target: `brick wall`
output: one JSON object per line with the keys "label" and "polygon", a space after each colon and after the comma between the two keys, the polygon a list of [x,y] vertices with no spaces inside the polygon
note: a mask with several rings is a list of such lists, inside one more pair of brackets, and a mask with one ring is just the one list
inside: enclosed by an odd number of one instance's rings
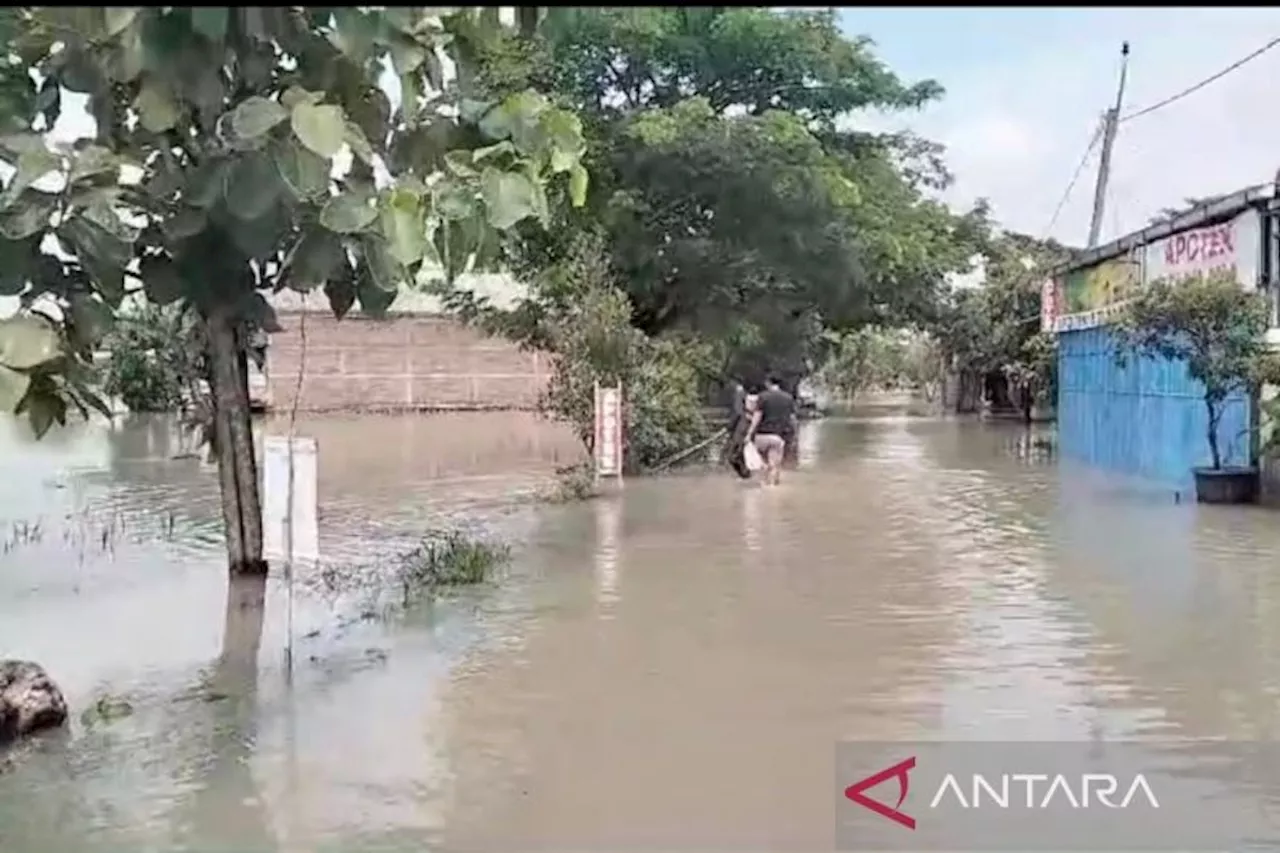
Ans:
{"label": "brick wall", "polygon": [[[506,340],[491,338],[441,315],[402,315],[379,321],[353,314],[339,321],[318,311],[305,313],[306,358],[299,409],[304,411],[533,409],[547,381],[546,354],[524,352]],[[283,331],[271,335],[267,356],[267,391],[271,407],[280,411],[291,407],[297,385],[301,346],[299,327],[303,314],[294,310],[277,312]]]}

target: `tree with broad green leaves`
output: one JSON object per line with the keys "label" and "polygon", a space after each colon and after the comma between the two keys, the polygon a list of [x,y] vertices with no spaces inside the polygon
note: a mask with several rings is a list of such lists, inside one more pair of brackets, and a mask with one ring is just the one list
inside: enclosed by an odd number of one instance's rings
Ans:
{"label": "tree with broad green leaves", "polygon": [[1201,273],[1185,279],[1163,279],[1144,286],[1126,306],[1117,327],[1117,356],[1122,362],[1134,355],[1185,362],[1189,375],[1200,383],[1207,416],[1206,438],[1213,470],[1222,469],[1220,425],[1227,399],[1237,391],[1255,395],[1262,385],[1280,383],[1280,364],[1266,339],[1270,311],[1264,295],[1242,288],[1233,271]]}
{"label": "tree with broad green leaves", "polygon": [[[22,310],[0,324],[0,409],[26,415],[38,435],[67,418],[68,409],[104,408],[87,383],[87,366],[123,299],[134,292],[157,304],[184,303],[196,312],[204,328],[229,563],[232,573],[264,572],[258,481],[247,402],[246,342],[251,333],[279,328],[265,295],[278,290],[321,291],[338,318],[356,306],[375,316],[387,310],[400,288],[436,278],[450,283],[461,273],[495,263],[501,234],[527,222],[544,227],[560,205],[581,204],[588,188],[579,118],[528,88],[492,95],[476,78],[474,58],[511,37],[495,9],[396,7],[12,7],[0,11],[0,156],[14,169],[0,193],[0,295],[21,296]],[[71,92],[83,96],[96,127],[94,137],[56,145],[46,137]],[[523,33],[537,24],[537,7],[521,7],[517,19]],[[383,83],[398,82],[398,104]]]}
{"label": "tree with broad green leaves", "polygon": [[881,134],[857,129],[858,114],[870,110],[899,112],[918,108],[942,94],[936,82],[904,82],[877,57],[869,39],[844,34],[834,12],[718,7],[575,8],[549,8],[538,40],[485,57],[481,73],[496,87],[515,91],[534,84],[583,117],[592,182],[587,204],[553,232],[521,229],[514,264],[543,268],[568,255],[577,234],[604,225],[615,279],[631,299],[634,325],[650,336],[692,334],[722,346],[727,372],[752,374],[770,368],[799,377],[817,360],[823,328],[850,329],[864,324],[897,325],[931,317],[947,273],[967,270],[979,238],[988,230],[983,206],[959,217],[929,196],[951,180],[941,162],[940,147],[907,133]]}

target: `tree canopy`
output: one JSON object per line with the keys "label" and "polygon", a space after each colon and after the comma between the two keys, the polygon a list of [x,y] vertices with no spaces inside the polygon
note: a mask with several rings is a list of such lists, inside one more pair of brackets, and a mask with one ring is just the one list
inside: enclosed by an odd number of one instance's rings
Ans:
{"label": "tree canopy", "polygon": [[858,112],[915,109],[942,95],[936,82],[905,83],[875,56],[871,40],[843,35],[833,13],[716,7],[646,7],[626,9],[549,9],[536,42],[524,49],[494,48],[481,61],[490,84],[513,91],[535,85],[583,118],[592,183],[586,204],[548,234],[522,233],[514,259],[517,268],[536,270],[565,255],[577,232],[603,229],[614,273],[632,303],[634,325],[651,336],[689,331],[722,343],[737,369],[766,362],[803,372],[824,327],[850,328],[866,323],[900,324],[931,316],[948,274],[968,268],[976,243],[989,229],[984,206],[958,217],[932,196],[951,179],[941,164],[940,147],[908,134],[873,134],[856,130]]}

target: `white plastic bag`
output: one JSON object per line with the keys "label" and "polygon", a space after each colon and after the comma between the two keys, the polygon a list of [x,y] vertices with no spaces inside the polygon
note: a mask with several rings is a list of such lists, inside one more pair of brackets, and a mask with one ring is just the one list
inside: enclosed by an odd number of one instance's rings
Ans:
{"label": "white plastic bag", "polygon": [[761,455],[752,442],[749,442],[744,445],[743,452],[744,462],[748,470],[753,473],[765,469],[765,462]]}

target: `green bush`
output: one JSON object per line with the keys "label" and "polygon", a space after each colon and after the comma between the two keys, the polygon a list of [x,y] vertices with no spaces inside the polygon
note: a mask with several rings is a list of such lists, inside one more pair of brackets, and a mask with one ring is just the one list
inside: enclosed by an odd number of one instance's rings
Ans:
{"label": "green bush", "polygon": [[132,412],[169,412],[183,410],[191,400],[201,372],[200,360],[203,349],[198,340],[198,328],[193,318],[175,306],[158,306],[147,303],[120,314],[113,328],[102,343],[109,356],[100,367],[103,392],[118,399]]}
{"label": "green bush", "polygon": [[700,371],[711,361],[711,348],[699,342],[674,338],[650,339],[631,325],[631,306],[625,294],[613,284],[606,258],[595,240],[584,240],[554,273],[557,293],[561,294],[546,321],[548,339],[555,356],[555,368],[543,400],[544,411],[571,424],[589,451],[594,442],[594,390],[596,383],[623,385],[625,437],[624,470],[631,474],[648,471],[708,437],[708,426],[702,413]]}

